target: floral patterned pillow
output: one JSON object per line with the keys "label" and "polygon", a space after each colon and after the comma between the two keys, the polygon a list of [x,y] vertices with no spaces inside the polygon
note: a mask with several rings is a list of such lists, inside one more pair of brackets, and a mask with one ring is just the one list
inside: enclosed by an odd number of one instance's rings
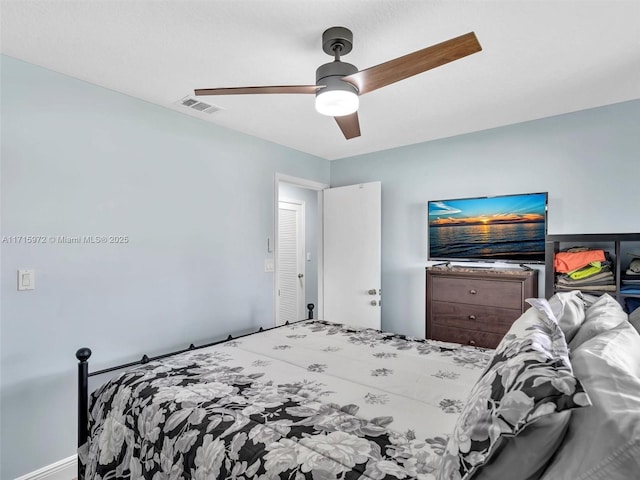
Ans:
{"label": "floral patterned pillow", "polygon": [[516,321],[498,346],[489,365],[472,390],[468,400],[449,440],[438,475],[438,480],[464,480],[472,478],[475,472],[490,460],[492,454],[498,450],[502,442],[517,435],[540,418],[553,413],[591,405],[589,398],[579,381],[573,375],[564,334],[554,321],[543,316],[532,307]]}

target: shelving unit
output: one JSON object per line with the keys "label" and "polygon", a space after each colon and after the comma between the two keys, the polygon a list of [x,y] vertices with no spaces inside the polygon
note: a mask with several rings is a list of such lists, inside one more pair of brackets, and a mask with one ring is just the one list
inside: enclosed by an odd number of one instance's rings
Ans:
{"label": "shelving unit", "polygon": [[546,239],[545,292],[546,299],[550,297],[555,293],[555,280],[554,259],[555,253],[567,248],[578,246],[585,246],[593,248],[601,248],[609,252],[613,262],[615,283],[615,291],[607,292],[589,291],[590,294],[598,295],[608,293],[624,305],[624,299],[628,297],[640,298],[640,295],[621,293],[621,277],[627,269],[632,257],[626,253],[640,253],[640,233],[623,233],[621,234],[569,234],[547,235]]}

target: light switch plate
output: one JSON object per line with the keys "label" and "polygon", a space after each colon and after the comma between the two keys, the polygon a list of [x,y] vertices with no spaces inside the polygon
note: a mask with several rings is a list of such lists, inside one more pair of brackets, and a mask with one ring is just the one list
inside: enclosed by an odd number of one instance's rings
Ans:
{"label": "light switch plate", "polygon": [[35,277],[34,270],[30,269],[28,270],[18,270],[18,291],[33,290],[35,289]]}
{"label": "light switch plate", "polygon": [[274,272],[274,260],[270,258],[269,259],[265,259],[264,264],[264,271],[267,272]]}

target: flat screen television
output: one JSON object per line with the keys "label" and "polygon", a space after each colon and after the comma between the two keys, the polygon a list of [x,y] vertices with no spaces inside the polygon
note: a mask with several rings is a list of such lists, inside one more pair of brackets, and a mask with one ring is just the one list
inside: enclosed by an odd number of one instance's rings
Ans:
{"label": "flat screen television", "polygon": [[428,260],[437,261],[468,261],[530,263],[545,263],[545,239],[547,228],[547,192],[485,197],[450,199],[428,201]]}

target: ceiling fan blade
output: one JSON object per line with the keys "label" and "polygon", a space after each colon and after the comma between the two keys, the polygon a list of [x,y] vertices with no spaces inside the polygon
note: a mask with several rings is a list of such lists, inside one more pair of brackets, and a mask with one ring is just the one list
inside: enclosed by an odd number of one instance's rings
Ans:
{"label": "ceiling fan blade", "polygon": [[342,132],[347,140],[353,138],[361,136],[359,121],[357,111],[349,115],[334,117],[340,128]]}
{"label": "ceiling fan blade", "polygon": [[263,86],[241,87],[215,88],[195,89],[195,96],[208,95],[230,95],[253,94],[315,94],[318,89],[323,88],[323,86],[311,85],[291,85],[287,86]]}
{"label": "ceiling fan blade", "polygon": [[463,35],[369,68],[344,77],[341,79],[356,86],[361,94],[367,93],[434,68],[483,50],[473,31]]}

